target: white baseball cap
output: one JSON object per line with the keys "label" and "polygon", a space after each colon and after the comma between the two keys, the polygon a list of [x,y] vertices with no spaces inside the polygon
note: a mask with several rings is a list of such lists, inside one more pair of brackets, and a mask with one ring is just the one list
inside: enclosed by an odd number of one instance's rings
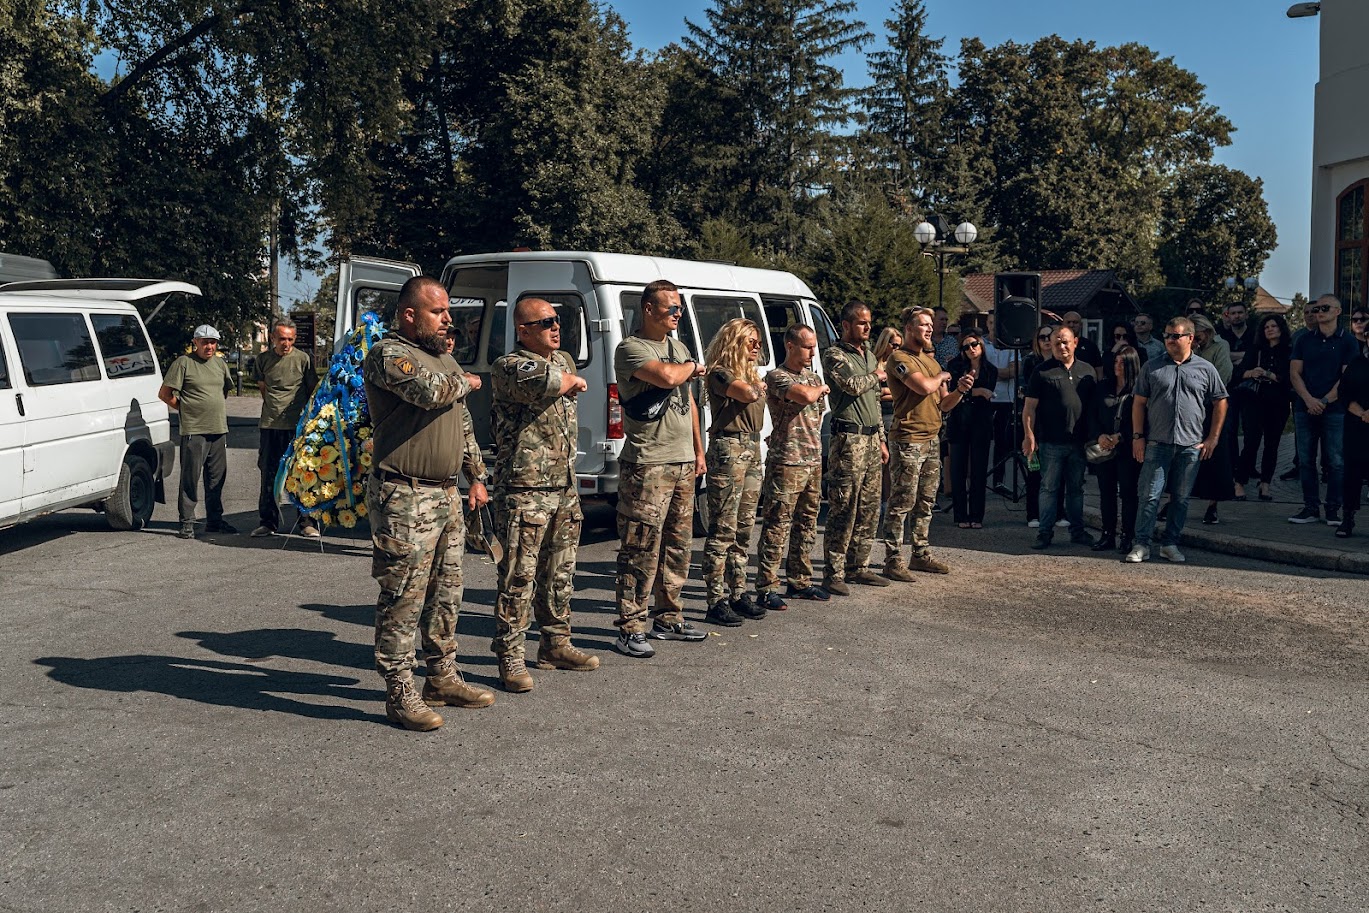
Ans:
{"label": "white baseball cap", "polygon": [[199,326],[194,330],[193,339],[204,339],[221,340],[220,334],[213,326],[205,324]]}

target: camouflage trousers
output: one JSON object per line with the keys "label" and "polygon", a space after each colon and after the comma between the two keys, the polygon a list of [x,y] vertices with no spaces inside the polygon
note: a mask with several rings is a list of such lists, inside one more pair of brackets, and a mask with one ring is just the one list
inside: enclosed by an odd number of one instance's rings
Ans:
{"label": "camouflage trousers", "polygon": [[878,533],[883,467],[880,436],[837,432],[832,435],[828,458],[828,513],[824,543],[827,579],[841,581],[868,567],[874,540]]}
{"label": "camouflage trousers", "polygon": [[[620,464],[617,523],[620,545],[617,557],[616,593],[619,617],[614,623],[626,633],[646,633],[652,618],[671,624],[683,622],[681,592],[688,575],[692,544],[693,504],[696,476],[694,463],[644,464],[625,462]],[[648,613],[648,601],[654,598],[654,608]]]}
{"label": "camouflage trousers", "polygon": [[884,539],[886,551],[886,562],[900,553],[904,528],[910,513],[912,518],[910,539],[912,555],[926,555],[929,550],[929,528],[939,485],[941,465],[938,440],[932,439],[927,441],[894,443],[890,445],[891,488],[884,521]]}
{"label": "camouflage trousers", "polygon": [[821,467],[817,465],[807,466],[769,464],[767,468],[762,491],[763,524],[758,553],[757,592],[762,594],[778,590],[778,570],[786,539],[788,543],[786,570],[789,584],[797,588],[808,587],[812,581],[811,551],[814,545],[821,499]]}
{"label": "camouflage trousers", "polygon": [[706,458],[708,470],[706,481],[708,512],[707,538],[704,547],[703,568],[708,606],[745,594],[750,542],[762,480],[762,468],[758,441],[750,438],[718,435],[711,440]]}
{"label": "camouflage trousers", "polygon": [[571,599],[578,546],[583,518],[579,496],[572,487],[559,491],[510,491],[498,497],[494,519],[495,530],[504,545],[504,556],[498,567],[498,593],[494,610],[496,629],[490,648],[498,655],[521,654],[531,617],[535,615],[543,642],[553,643],[570,637]]}
{"label": "camouflage trousers", "polygon": [[425,658],[432,661],[456,652],[456,622],[464,592],[463,561],[465,535],[460,493],[456,488],[412,486],[399,482],[382,482],[373,474],[368,483],[366,499],[372,531],[373,549],[372,575],[381,587],[376,612],[375,650],[377,671],[386,678],[410,675],[415,663],[415,634],[420,634]]}

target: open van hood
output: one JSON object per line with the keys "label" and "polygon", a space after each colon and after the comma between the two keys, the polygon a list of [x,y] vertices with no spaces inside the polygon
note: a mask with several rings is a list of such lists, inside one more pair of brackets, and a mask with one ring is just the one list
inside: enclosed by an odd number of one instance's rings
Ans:
{"label": "open van hood", "polygon": [[199,296],[203,294],[197,285],[171,280],[112,278],[86,278],[11,282],[0,286],[0,294],[29,294],[76,299],[109,300],[132,302],[179,292]]}

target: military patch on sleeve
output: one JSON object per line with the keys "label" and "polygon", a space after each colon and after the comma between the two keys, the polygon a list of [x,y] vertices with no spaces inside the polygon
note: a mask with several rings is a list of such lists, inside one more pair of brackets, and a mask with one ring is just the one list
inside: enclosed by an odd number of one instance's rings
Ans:
{"label": "military patch on sleeve", "polygon": [[900,377],[905,376],[908,372],[908,365],[901,361],[897,364],[896,371]]}
{"label": "military patch on sleeve", "polygon": [[413,377],[416,373],[416,368],[412,360],[406,356],[399,356],[390,360],[390,364],[394,371],[398,374],[405,377]]}
{"label": "military patch on sleeve", "polygon": [[533,360],[524,360],[518,364],[518,371],[521,373],[530,373],[536,371],[539,367],[537,362]]}

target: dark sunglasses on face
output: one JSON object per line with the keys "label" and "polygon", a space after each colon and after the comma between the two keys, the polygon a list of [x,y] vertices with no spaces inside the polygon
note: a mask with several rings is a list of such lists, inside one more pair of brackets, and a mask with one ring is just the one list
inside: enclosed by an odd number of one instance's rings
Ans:
{"label": "dark sunglasses on face", "polygon": [[1048,342],[1052,336],[1049,334],[1038,335],[1037,340],[1039,341]]}
{"label": "dark sunglasses on face", "polygon": [[1123,333],[1114,333],[1114,340],[1124,340],[1127,338],[1127,334]]}
{"label": "dark sunglasses on face", "polygon": [[524,322],[519,325],[524,326],[537,326],[543,329],[548,329],[560,325],[560,320],[559,316],[554,315],[536,320]]}
{"label": "dark sunglasses on face", "polygon": [[682,312],[682,306],[678,305],[671,305],[665,309],[666,316],[673,317],[679,316]]}
{"label": "dark sunglasses on face", "polygon": [[1163,335],[1166,341],[1176,341],[1185,337],[1192,336],[1192,333],[1167,333]]}
{"label": "dark sunglasses on face", "polygon": [[968,351],[972,349],[980,347],[980,342],[976,341],[971,341],[960,347],[962,352]]}
{"label": "dark sunglasses on face", "polygon": [[1358,323],[1369,322],[1369,317],[1365,316],[1351,316],[1351,323]]}
{"label": "dark sunglasses on face", "polygon": [[1326,305],[1318,305],[1308,308],[1309,313],[1328,313],[1333,307],[1328,304]]}

